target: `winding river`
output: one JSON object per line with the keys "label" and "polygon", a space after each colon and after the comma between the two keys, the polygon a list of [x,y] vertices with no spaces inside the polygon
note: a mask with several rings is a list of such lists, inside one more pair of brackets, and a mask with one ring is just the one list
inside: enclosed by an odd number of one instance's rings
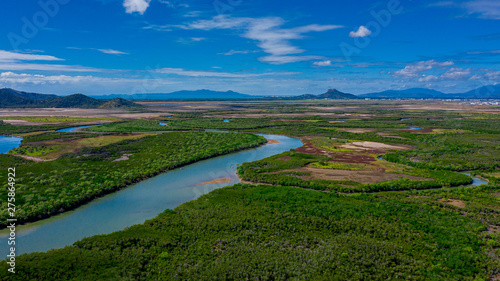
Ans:
{"label": "winding river", "polygon": [[[302,146],[302,142],[299,139],[276,135],[261,135],[266,138],[275,140],[280,143],[269,144],[259,147],[205,160],[170,171],[130,186],[117,192],[95,200],[75,210],[51,218],[21,226],[16,228],[16,248],[17,254],[36,252],[41,252],[70,245],[85,237],[100,234],[105,234],[120,230],[135,224],[140,224],[149,219],[153,218],[166,209],[173,209],[181,204],[195,199],[216,189],[239,182],[236,172],[237,165],[246,162],[255,161]],[[7,253],[7,245],[8,229],[3,229],[0,233],[0,256],[5,257]],[[219,179],[224,179],[222,183],[209,183]]]}
{"label": "winding river", "polygon": [[59,132],[77,132],[81,129],[83,128],[87,128],[92,127],[99,126],[102,124],[99,124],[95,125],[90,125],[74,127],[66,128],[58,130],[56,131]]}

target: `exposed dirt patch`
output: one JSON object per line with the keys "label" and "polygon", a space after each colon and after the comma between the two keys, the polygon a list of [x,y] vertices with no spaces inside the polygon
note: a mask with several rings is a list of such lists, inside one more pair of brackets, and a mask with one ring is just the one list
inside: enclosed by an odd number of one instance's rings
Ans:
{"label": "exposed dirt patch", "polygon": [[289,156],[285,156],[277,158],[275,160],[283,161],[287,161],[291,159],[291,157]]}
{"label": "exposed dirt patch", "polygon": [[335,130],[337,130],[346,132],[355,133],[361,133],[376,132],[376,129],[370,128],[339,128]]}
{"label": "exposed dirt patch", "polygon": [[391,133],[385,132],[379,132],[375,134],[383,137],[397,138],[400,139],[406,139],[406,138],[399,136],[392,135]]}
{"label": "exposed dirt patch", "polygon": [[453,206],[461,208],[465,208],[466,204],[463,201],[454,199],[440,199],[439,202],[445,203]]}
{"label": "exposed dirt patch", "polygon": [[492,196],[497,198],[500,197],[500,192],[495,192],[497,193],[493,193],[491,194]]}
{"label": "exposed dirt patch", "polygon": [[276,140],[270,139],[269,138],[267,144],[279,144],[280,142]]}
{"label": "exposed dirt patch", "polygon": [[354,142],[350,144],[345,144],[341,146],[341,147],[349,149],[360,150],[375,150],[380,151],[380,150],[384,151],[395,150],[405,150],[410,149],[410,147],[401,145],[390,145],[382,143],[366,141],[362,142]]}
{"label": "exposed dirt patch", "polygon": [[196,185],[205,185],[219,183],[231,183],[233,182],[229,177],[226,177],[222,178],[206,182],[198,184]]}
{"label": "exposed dirt patch", "polygon": [[[357,152],[336,152],[328,151],[317,148],[309,141],[303,140],[304,145],[301,147],[296,149],[296,152],[302,153],[319,155],[324,156],[331,158],[329,161],[332,162],[355,163],[371,164],[369,163],[376,161],[374,157],[365,153]],[[383,151],[377,151],[377,153],[383,153]]]}
{"label": "exposed dirt patch", "polygon": [[125,154],[120,157],[120,158],[113,160],[114,162],[123,161],[129,160],[129,157],[133,155],[131,154]]}
{"label": "exposed dirt patch", "polygon": [[425,178],[412,176],[408,175],[392,173],[387,173],[382,169],[362,171],[337,170],[331,169],[326,169],[307,167],[303,167],[305,168],[295,169],[294,171],[310,173],[310,177],[314,179],[318,179],[336,181],[352,181],[357,182],[363,184],[374,183],[397,179],[402,178],[407,178],[411,180],[432,180]]}
{"label": "exposed dirt patch", "polygon": [[16,154],[14,155],[17,156],[27,160],[30,160],[35,162],[39,162],[52,161],[57,159],[58,158],[50,159],[45,159],[37,157],[24,155]]}
{"label": "exposed dirt patch", "polygon": [[490,225],[487,230],[487,233],[496,235],[496,234],[500,233],[500,228],[499,226],[491,225]]}

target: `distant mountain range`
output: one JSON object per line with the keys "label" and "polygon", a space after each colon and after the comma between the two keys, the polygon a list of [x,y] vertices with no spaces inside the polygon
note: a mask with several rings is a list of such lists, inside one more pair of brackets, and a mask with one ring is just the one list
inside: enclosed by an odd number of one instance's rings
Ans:
{"label": "distant mountain range", "polygon": [[464,93],[448,94],[439,91],[421,88],[415,88],[403,90],[392,90],[374,93],[360,95],[357,97],[363,98],[386,99],[398,99],[396,98],[405,99],[473,99],[500,99],[500,84],[496,85],[490,85],[481,87]]}
{"label": "distant mountain range", "polygon": [[251,99],[260,98],[256,96],[243,94],[232,91],[228,91],[224,92],[220,91],[202,90],[195,91],[178,91],[170,93],[149,93],[143,94],[121,95],[116,95],[92,96],[93,98],[100,99],[108,99],[119,98],[135,100],[156,100],[179,99]]}
{"label": "distant mountain range", "polygon": [[124,99],[118,98],[110,100],[100,100],[89,97],[82,94],[75,94],[63,97],[59,96],[24,92],[6,88],[4,89],[0,89],[0,108],[109,108],[138,108],[143,106]]}
{"label": "distant mountain range", "polygon": [[329,99],[363,99],[367,98],[378,99],[500,99],[500,84],[484,86],[464,93],[448,94],[435,90],[420,88],[415,88],[403,90],[390,90],[381,92],[356,95],[341,92],[335,89],[330,89],[325,93],[317,95],[311,94],[292,96],[267,97],[242,94],[232,91],[221,92],[221,91],[200,90],[196,91],[180,91],[169,93],[135,94],[133,95],[110,95],[89,97],[82,94],[75,94],[68,96],[59,96],[47,94],[31,93],[5,88],[0,90],[0,108],[131,108],[139,108],[142,106],[129,100],[208,100],[253,99],[276,100],[299,100],[310,99],[314,100]]}

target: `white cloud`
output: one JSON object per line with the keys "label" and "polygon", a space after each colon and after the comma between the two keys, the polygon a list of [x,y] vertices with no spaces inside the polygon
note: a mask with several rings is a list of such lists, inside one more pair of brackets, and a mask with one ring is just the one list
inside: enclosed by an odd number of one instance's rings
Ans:
{"label": "white cloud", "polygon": [[182,76],[197,77],[210,77],[233,78],[242,78],[255,77],[273,75],[289,75],[298,74],[295,72],[275,72],[255,74],[249,73],[233,73],[223,72],[209,71],[191,70],[179,68],[162,68],[154,71],[158,73],[169,74],[173,74]]}
{"label": "white cloud", "polygon": [[98,69],[89,67],[77,66],[54,64],[48,64],[32,63],[32,61],[65,61],[63,59],[48,55],[38,55],[12,52],[0,50],[0,70],[31,70],[54,71],[69,71],[80,72],[101,71]]}
{"label": "white cloud", "polygon": [[349,36],[353,38],[360,37],[365,37],[371,35],[372,32],[367,28],[364,26],[360,26],[357,31],[351,31],[349,34]]}
{"label": "white cloud", "polygon": [[191,11],[183,15],[183,17],[196,17],[201,16],[199,15],[203,12],[199,11]]}
{"label": "white cloud", "polygon": [[142,16],[149,6],[151,0],[124,0],[123,5],[126,9],[126,13],[131,13],[129,14],[136,12],[141,14]]}
{"label": "white cloud", "polygon": [[438,62],[434,60],[431,60],[427,61],[423,61],[407,65],[404,69],[397,71],[393,72],[393,76],[397,78],[410,79],[419,77],[421,73],[435,68],[442,68],[444,67],[453,65],[454,63],[450,61],[442,62]]}
{"label": "white cloud", "polygon": [[0,50],[0,63],[3,62],[27,61],[62,61],[65,59],[61,59],[53,56],[47,55],[37,55],[21,53]]}
{"label": "white cloud", "polygon": [[125,52],[109,49],[96,49],[99,51],[106,54],[121,55],[130,54]]}
{"label": "white cloud", "polygon": [[319,66],[331,66],[332,64],[333,63],[329,60],[325,60],[327,61],[321,61],[315,62],[312,64]]}
{"label": "white cloud", "polygon": [[493,19],[500,20],[500,2],[497,0],[476,0],[474,1],[468,1],[463,4],[463,7],[471,14],[478,14],[482,18],[489,19]]}
{"label": "white cloud", "polygon": [[422,77],[417,80],[420,82],[434,82],[438,80],[439,80],[439,78],[433,75],[423,75]]}
{"label": "white cloud", "polygon": [[290,40],[296,40],[303,39],[305,33],[314,32],[318,32],[341,28],[344,27],[339,25],[321,25],[315,24],[287,29],[280,27],[286,23],[281,17],[250,18],[244,17],[236,18],[225,15],[218,15],[209,20],[199,20],[185,25],[171,26],[172,27],[187,29],[211,30],[216,29],[233,29],[242,31],[240,37],[251,39],[257,41],[257,46],[270,55],[260,59],[261,61],[276,64],[280,64],[307,60],[318,59],[318,56],[288,56],[299,54],[306,51],[291,44]]}
{"label": "white cloud", "polygon": [[267,56],[259,58],[259,61],[277,65],[291,63],[321,59],[323,59],[323,57],[319,56],[298,56],[284,55],[280,56],[270,55],[271,56]]}
{"label": "white cloud", "polygon": [[74,83],[97,82],[101,82],[124,81],[122,80],[89,76],[77,76],[57,75],[49,76],[36,74],[32,74],[7,72],[2,72],[0,75],[0,83],[19,84],[33,84],[37,85],[50,84],[59,84]]}
{"label": "white cloud", "polygon": [[477,55],[484,54],[500,54],[500,50],[490,50],[486,51],[480,51],[468,52],[467,54]]}
{"label": "white cloud", "polygon": [[75,65],[70,65],[48,64],[43,64],[21,63],[4,63],[0,62],[0,70],[31,70],[50,71],[54,71],[77,72],[98,72],[103,70],[95,68]]}
{"label": "white cloud", "polygon": [[444,1],[438,2],[428,5],[430,7],[440,7],[445,8],[450,7],[462,9],[466,11],[470,15],[477,15],[479,18],[500,20],[500,2],[497,0],[468,0],[470,1],[465,1],[461,3],[457,1]]}
{"label": "white cloud", "polygon": [[241,50],[243,51],[231,50],[225,53],[219,53],[219,55],[227,55],[242,54],[255,53],[259,51]]}
{"label": "white cloud", "polygon": [[466,69],[456,68],[450,68],[449,70],[443,73],[440,77],[441,79],[452,80],[467,80],[472,73],[471,69],[470,68]]}

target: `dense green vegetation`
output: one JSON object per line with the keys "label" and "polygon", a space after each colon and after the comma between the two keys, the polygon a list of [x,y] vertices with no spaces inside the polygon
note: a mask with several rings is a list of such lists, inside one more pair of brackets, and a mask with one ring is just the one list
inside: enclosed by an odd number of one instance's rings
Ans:
{"label": "dense green vegetation", "polygon": [[[87,147],[76,153],[69,153],[54,161],[35,163],[7,155],[0,155],[0,169],[6,172],[8,167],[16,167],[16,171],[19,176],[16,180],[16,217],[20,222],[34,220],[56,214],[75,207],[93,199],[97,196],[111,192],[135,182],[173,168],[188,164],[199,160],[256,146],[266,142],[263,137],[247,134],[223,134],[199,132],[185,133],[179,132],[146,137],[136,140],[129,140],[114,144],[101,147]],[[0,192],[0,217],[2,221],[1,225],[5,226],[7,215],[7,182]],[[124,154],[132,154],[128,160],[113,162]]]}
{"label": "dense green vegetation", "polygon": [[[500,223],[497,209],[500,204],[491,192],[499,192],[499,188],[462,189],[405,193],[390,193],[349,196],[285,187],[237,185],[215,191],[196,200],[165,212],[141,225],[135,225],[123,231],[86,238],[67,248],[19,256],[16,275],[8,273],[6,263],[0,264],[0,275],[13,280],[139,280],[377,280],[484,280],[499,273],[499,261],[489,257],[498,253],[500,238],[498,234],[485,232],[490,223]],[[444,196],[468,201],[466,207],[460,208],[438,201]]]}

